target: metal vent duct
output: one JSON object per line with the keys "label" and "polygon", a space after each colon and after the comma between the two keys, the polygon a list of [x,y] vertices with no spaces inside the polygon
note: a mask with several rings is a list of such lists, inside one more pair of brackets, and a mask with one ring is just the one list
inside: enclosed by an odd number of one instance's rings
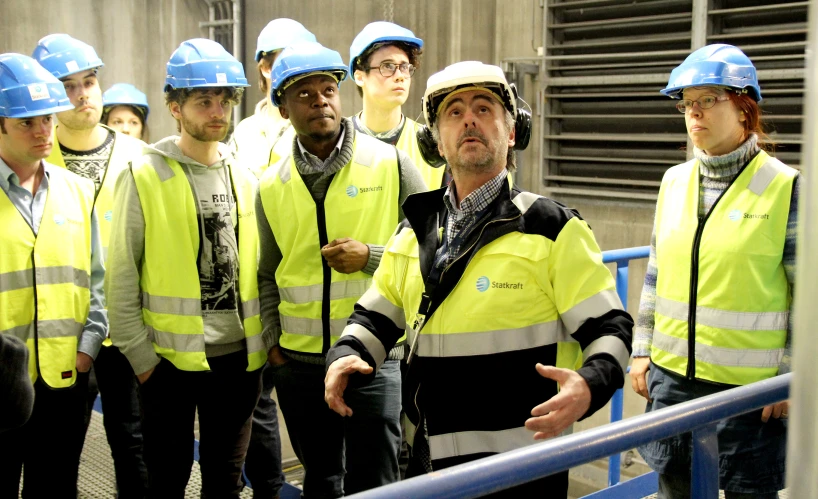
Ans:
{"label": "metal vent duct", "polygon": [[541,97],[543,103],[541,160],[545,190],[552,195],[566,194],[629,199],[655,199],[664,170],[687,159],[687,138],[683,117],[676,111],[671,100],[659,94],[671,72],[692,50],[711,43],[728,43],[741,47],[758,67],[763,97],[762,108],[771,139],[777,144],[775,156],[796,168],[800,157],[804,67],[807,26],[807,1],[793,2],[770,0],[571,0],[561,1],[547,0],[544,6],[544,43]]}

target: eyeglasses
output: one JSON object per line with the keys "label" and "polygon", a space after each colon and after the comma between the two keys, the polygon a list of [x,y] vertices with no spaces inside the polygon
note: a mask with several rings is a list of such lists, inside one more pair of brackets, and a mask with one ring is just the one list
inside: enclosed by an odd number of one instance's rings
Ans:
{"label": "eyeglasses", "polygon": [[378,69],[380,73],[383,77],[392,77],[398,69],[405,75],[411,78],[415,71],[415,68],[412,64],[406,63],[397,64],[393,62],[383,62],[378,66],[367,68],[367,71],[375,69]]}
{"label": "eyeglasses", "polygon": [[729,100],[729,97],[725,96],[719,97],[707,95],[695,100],[686,99],[677,102],[676,107],[679,112],[684,114],[687,111],[693,108],[694,103],[697,103],[701,109],[709,109],[715,106],[717,102]]}

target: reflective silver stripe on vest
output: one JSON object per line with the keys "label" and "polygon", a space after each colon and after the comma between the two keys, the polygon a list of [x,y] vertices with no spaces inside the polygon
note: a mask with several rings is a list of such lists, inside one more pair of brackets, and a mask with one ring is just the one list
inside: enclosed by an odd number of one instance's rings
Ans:
{"label": "reflective silver stripe on vest", "polygon": [[32,271],[31,269],[26,269],[24,270],[14,271],[10,272],[0,273],[0,292],[5,292],[19,289],[28,288],[33,286]]}
{"label": "reflective silver stripe on vest", "polygon": [[[316,284],[307,286],[285,287],[279,288],[280,295],[282,300],[294,304],[300,304],[321,301],[323,298],[323,284]],[[330,283],[330,300],[336,300],[348,298],[358,298],[362,296],[371,285],[372,279],[368,278],[369,279],[349,280]]]}
{"label": "reflective silver stripe on vest", "polygon": [[185,316],[201,316],[201,299],[172,297],[152,295],[144,291],[142,293],[142,307],[154,313],[158,313]]}
{"label": "reflective silver stripe on vest", "polygon": [[0,334],[4,334],[14,336],[21,340],[25,342],[28,338],[33,338],[33,323],[23,325],[14,327],[0,331]]}
{"label": "reflective silver stripe on vest", "polygon": [[520,328],[477,332],[440,334],[430,334],[422,332],[418,340],[418,355],[432,357],[453,357],[483,355],[512,351],[522,350],[554,344],[558,342],[576,342],[566,332],[561,321],[553,321]]}
{"label": "reflective silver stripe on vest", "polygon": [[626,346],[621,339],[615,336],[604,336],[595,340],[583,350],[583,361],[596,354],[606,353],[614,357],[621,366],[623,375],[626,373],[630,355]]}
{"label": "reflective silver stripe on vest", "polygon": [[512,199],[512,203],[520,210],[522,214],[525,214],[530,207],[542,196],[529,192],[522,192]]}
{"label": "reflective silver stripe on vest", "polygon": [[370,311],[376,312],[390,319],[399,330],[404,330],[405,324],[405,318],[403,309],[394,305],[386,298],[381,295],[374,287],[370,287],[358,301],[358,304]]}
{"label": "reflective silver stripe on vest", "polygon": [[[725,329],[753,331],[757,330],[764,331],[777,331],[784,330],[788,327],[789,312],[742,312],[730,311],[698,306],[696,310],[696,323],[704,326]],[[674,319],[684,321],[688,321],[688,304],[659,296],[656,296],[656,313]]]}
{"label": "reflective silver stripe on vest", "polygon": [[[90,288],[90,275],[88,271],[70,266],[54,266],[52,267],[38,267],[34,270],[28,269],[4,273],[0,274],[0,292],[10,291],[33,286],[35,278],[38,285],[43,285],[66,284],[70,283],[83,288]],[[32,273],[37,277],[33,278]]]}
{"label": "reflective silver stripe on vest", "polygon": [[[705,345],[697,342],[695,346],[696,350],[696,360],[705,362],[710,364],[728,367],[769,368],[778,368],[785,349],[764,350],[760,349],[737,349]],[[657,348],[677,356],[688,358],[688,344],[687,339],[682,339],[667,335],[654,329],[652,344]]]}
{"label": "reflective silver stripe on vest", "polygon": [[242,310],[244,319],[260,315],[260,303],[258,298],[247,301],[242,301]]}
{"label": "reflective silver stripe on vest", "polygon": [[752,192],[760,196],[761,196],[766,189],[776,176],[781,170],[780,165],[776,164],[774,158],[770,158],[766,163],[759,168],[750,181],[747,188]]}
{"label": "reflective silver stripe on vest", "polygon": [[[480,453],[502,453],[543,442],[550,439],[538,440],[533,439],[535,433],[523,427],[494,431],[468,431],[429,436],[429,445],[431,458],[435,460],[458,456],[463,456]],[[572,434],[572,425],[559,435],[562,436]]]}
{"label": "reflective silver stripe on vest", "polygon": [[50,338],[79,337],[82,332],[84,325],[75,321],[74,319],[56,319],[52,320],[46,320],[38,321],[37,326],[37,335],[39,339]]}
{"label": "reflective silver stripe on vest", "polygon": [[148,334],[149,340],[156,343],[160,347],[172,350],[178,352],[205,352],[205,338],[204,334],[177,334],[158,330],[150,326],[146,326]]}
{"label": "reflective silver stripe on vest", "polygon": [[[361,137],[368,137],[363,134],[356,134],[359,142],[355,147],[354,162],[362,166],[371,167],[374,162],[375,156],[375,151],[361,143]],[[362,140],[366,142],[366,139]]]}
{"label": "reflective silver stripe on vest", "polygon": [[279,167],[278,173],[282,184],[286,184],[291,178],[291,169],[290,162],[291,154],[281,159],[278,163]]}
{"label": "reflective silver stripe on vest", "polygon": [[622,310],[623,307],[615,289],[608,289],[600,292],[590,297],[575,305],[568,310],[560,314],[560,316],[569,334],[575,333],[586,320],[599,317],[614,309]]}
{"label": "reflective silver stripe on vest", "polygon": [[266,346],[263,339],[262,334],[258,334],[251,337],[246,338],[246,342],[248,354],[251,354],[262,351],[266,352]]}
{"label": "reflective silver stripe on vest", "polygon": [[382,365],[386,358],[386,352],[381,341],[366,328],[358,324],[354,323],[347,325],[343,332],[343,336],[352,336],[361,341],[361,342],[376,362],[376,369]]}
{"label": "reflective silver stripe on vest", "polygon": [[176,175],[163,157],[155,154],[149,154],[145,156],[148,160],[148,162],[153,168],[162,182],[166,181],[174,177]]}
{"label": "reflective silver stripe on vest", "polygon": [[[291,334],[297,334],[309,336],[315,336],[319,337],[323,336],[323,327],[321,319],[315,319],[282,315],[280,317],[281,327],[284,332]],[[341,336],[347,324],[347,319],[330,319],[330,336]]]}

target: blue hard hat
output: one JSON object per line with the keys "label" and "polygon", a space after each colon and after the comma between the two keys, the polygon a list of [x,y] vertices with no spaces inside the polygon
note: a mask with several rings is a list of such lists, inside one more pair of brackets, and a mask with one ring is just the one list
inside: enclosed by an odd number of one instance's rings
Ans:
{"label": "blue hard hat", "polygon": [[66,94],[63,83],[43,67],[34,59],[21,54],[12,53],[0,54],[0,117],[9,118],[27,118],[72,110],[74,108]]}
{"label": "blue hard hat", "polygon": [[116,83],[102,94],[103,107],[108,107],[120,105],[126,105],[144,108],[145,113],[144,117],[146,121],[149,111],[149,107],[146,95],[131,84],[125,83]]}
{"label": "blue hard hat", "polygon": [[261,32],[258,37],[255,59],[258,63],[264,53],[280,50],[290,45],[302,42],[317,42],[315,35],[309,31],[300,23],[294,20],[287,18],[281,18],[270,21],[267,25]]}
{"label": "blue hard hat", "polygon": [[332,75],[339,84],[346,78],[348,73],[346,65],[338,52],[327,48],[316,42],[305,42],[289,46],[282,51],[274,63],[271,73],[271,101],[276,108],[281,104],[280,97],[283,91],[288,86],[288,82],[293,83],[299,79],[310,75],[323,73]]}
{"label": "blue hard hat", "polygon": [[690,54],[685,61],[671,72],[667,87],[659,92],[674,99],[681,99],[683,90],[690,87],[703,86],[722,86],[740,90],[746,93],[758,103],[762,100],[760,88],[755,67],[749,58],[737,47],[725,44],[713,44],[701,48]]}
{"label": "blue hard hat", "polygon": [[40,40],[32,55],[41,65],[59,79],[78,72],[103,67],[103,62],[99,57],[93,47],[66,34],[52,34],[44,37]]}
{"label": "blue hard hat", "polygon": [[369,24],[355,37],[350,48],[350,60],[349,67],[350,73],[354,73],[355,60],[365,52],[372,45],[379,42],[402,42],[417,46],[419,48],[423,48],[423,41],[415,36],[413,32],[396,24],[383,21],[377,21]]}
{"label": "blue hard hat", "polygon": [[249,87],[242,64],[221,45],[213,40],[198,38],[183,42],[172,54],[167,64],[167,71],[165,91],[181,88],[228,87]]}

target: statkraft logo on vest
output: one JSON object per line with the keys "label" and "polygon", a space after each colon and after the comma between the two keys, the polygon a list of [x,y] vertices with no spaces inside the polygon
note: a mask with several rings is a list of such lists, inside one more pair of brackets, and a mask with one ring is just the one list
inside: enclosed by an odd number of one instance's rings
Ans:
{"label": "statkraft logo on vest", "polygon": [[363,187],[359,188],[353,185],[351,185],[346,188],[346,192],[349,197],[352,198],[356,197],[359,193],[365,193],[383,191],[383,186]]}
{"label": "statkraft logo on vest", "polygon": [[517,290],[523,288],[523,283],[517,282],[518,283],[506,282],[492,281],[486,276],[482,276],[476,280],[476,289],[481,293],[486,291],[491,288],[492,289],[508,289]]}
{"label": "statkraft logo on vest", "polygon": [[729,220],[734,221],[738,221],[742,219],[762,219],[766,220],[770,218],[768,214],[754,214],[743,212],[737,209],[729,212],[728,216]]}

